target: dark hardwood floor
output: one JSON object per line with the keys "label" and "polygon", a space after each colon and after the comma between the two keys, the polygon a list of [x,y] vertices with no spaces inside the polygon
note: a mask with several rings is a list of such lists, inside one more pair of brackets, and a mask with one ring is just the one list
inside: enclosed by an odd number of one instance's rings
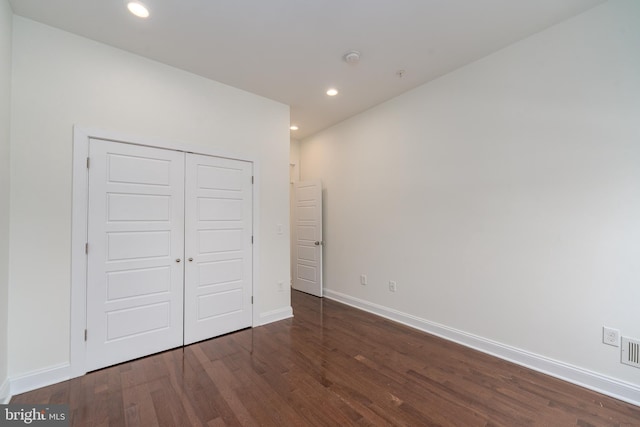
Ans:
{"label": "dark hardwood floor", "polygon": [[11,403],[69,403],[72,426],[215,426],[232,425],[255,426],[322,426],[373,425],[451,426],[640,426],[640,408],[564,382],[329,300],[323,300],[297,292],[291,292],[295,318],[239,332],[90,373],[82,377],[13,397]]}

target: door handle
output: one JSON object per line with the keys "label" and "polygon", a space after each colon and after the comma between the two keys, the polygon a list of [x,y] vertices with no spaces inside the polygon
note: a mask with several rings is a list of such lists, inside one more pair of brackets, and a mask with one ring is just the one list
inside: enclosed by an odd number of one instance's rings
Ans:
{"label": "door handle", "polygon": [[180,257],[179,259],[178,257],[176,260],[177,263],[180,263],[181,261]]}
{"label": "door handle", "polygon": [[188,261],[191,262],[193,261],[193,258],[189,257],[191,258],[188,258]]}
{"label": "door handle", "polygon": [[314,244],[315,245],[317,246],[322,245],[322,241],[315,241]]}

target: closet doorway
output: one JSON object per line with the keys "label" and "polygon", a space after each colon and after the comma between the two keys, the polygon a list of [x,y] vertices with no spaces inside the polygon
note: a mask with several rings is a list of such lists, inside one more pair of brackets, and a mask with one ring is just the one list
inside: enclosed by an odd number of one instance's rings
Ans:
{"label": "closet doorway", "polygon": [[253,258],[253,162],[89,137],[87,161],[86,327],[84,337],[85,371],[90,371],[252,326]]}

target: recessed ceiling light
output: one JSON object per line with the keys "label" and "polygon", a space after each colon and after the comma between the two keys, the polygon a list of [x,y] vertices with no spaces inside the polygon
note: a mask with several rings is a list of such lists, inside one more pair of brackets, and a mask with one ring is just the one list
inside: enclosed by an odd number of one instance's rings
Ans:
{"label": "recessed ceiling light", "polygon": [[326,94],[329,96],[336,96],[338,94],[338,90],[334,88],[331,88],[327,90]]}
{"label": "recessed ceiling light", "polygon": [[149,16],[149,12],[147,8],[141,2],[137,1],[128,1],[127,3],[127,7],[132,14],[141,18],[146,18]]}
{"label": "recessed ceiling light", "polygon": [[290,130],[295,131],[299,129],[300,128],[296,125],[292,125],[291,127],[290,125]]}

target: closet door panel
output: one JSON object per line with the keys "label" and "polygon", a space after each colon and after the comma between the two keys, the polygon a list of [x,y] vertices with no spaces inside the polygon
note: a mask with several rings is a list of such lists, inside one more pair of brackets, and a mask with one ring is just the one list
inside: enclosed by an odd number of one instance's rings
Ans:
{"label": "closet door panel", "polygon": [[251,305],[252,289],[252,163],[187,153],[185,185],[185,256],[187,260],[185,267],[185,308],[184,343],[188,344],[252,326],[252,309]]}
{"label": "closet door panel", "polygon": [[89,144],[90,161],[89,174],[87,303],[87,342],[86,353],[88,370],[97,369],[183,345],[183,262],[184,246],[184,153],[109,141],[92,139]]}

